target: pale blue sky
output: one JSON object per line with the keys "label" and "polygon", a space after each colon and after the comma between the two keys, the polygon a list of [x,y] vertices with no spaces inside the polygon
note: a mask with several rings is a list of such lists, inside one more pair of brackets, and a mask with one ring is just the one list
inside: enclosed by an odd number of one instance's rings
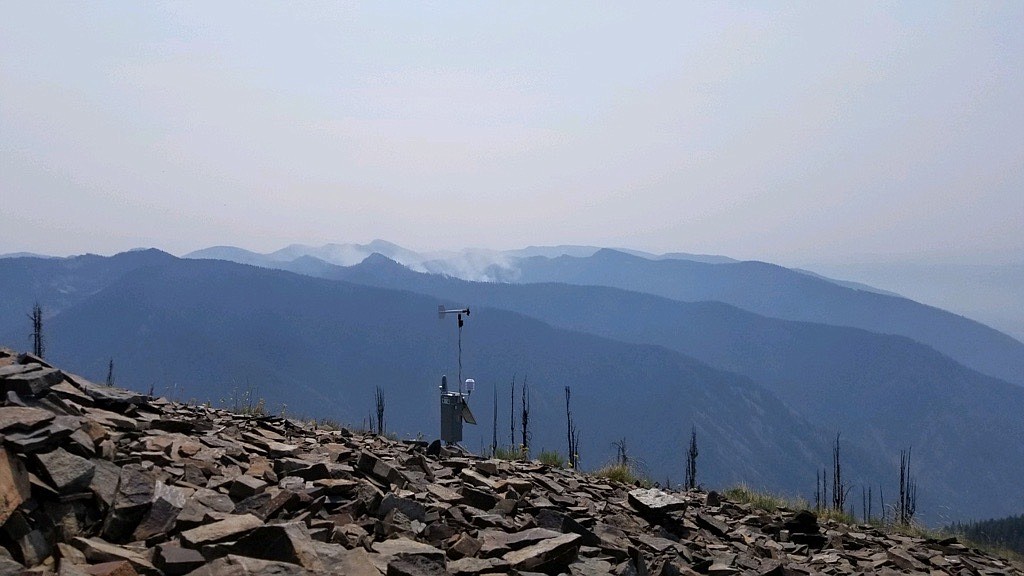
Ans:
{"label": "pale blue sky", "polygon": [[291,243],[363,242],[380,237],[417,250],[573,243],[720,254],[788,263],[889,259],[1022,261],[1024,253],[1024,2],[562,3],[426,3],[32,2],[0,0],[0,252],[110,253],[138,246],[155,246],[177,253],[222,243],[266,252]]}

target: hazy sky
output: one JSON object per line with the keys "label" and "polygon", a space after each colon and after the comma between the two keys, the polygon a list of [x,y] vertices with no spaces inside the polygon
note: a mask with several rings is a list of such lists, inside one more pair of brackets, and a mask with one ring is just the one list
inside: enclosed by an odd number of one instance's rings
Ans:
{"label": "hazy sky", "polygon": [[0,0],[0,252],[110,253],[138,246],[155,246],[177,253],[222,243],[266,252],[291,243],[363,242],[380,237],[417,250],[569,243],[722,254],[787,263],[907,257],[955,261],[1024,261],[1024,1],[1003,2],[579,3],[557,2],[328,3],[40,2]]}

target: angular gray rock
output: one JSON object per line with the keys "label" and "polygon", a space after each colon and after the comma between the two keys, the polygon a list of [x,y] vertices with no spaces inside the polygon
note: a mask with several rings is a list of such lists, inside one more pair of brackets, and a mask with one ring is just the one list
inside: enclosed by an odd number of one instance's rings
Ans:
{"label": "angular gray rock", "polygon": [[0,393],[5,395],[9,392],[13,392],[20,396],[36,396],[47,390],[54,385],[60,383],[64,378],[63,373],[57,369],[49,368],[40,368],[42,369],[22,372],[3,377],[0,381]]}
{"label": "angular gray rock", "polygon": [[158,545],[154,557],[154,565],[167,576],[180,576],[202,567],[206,562],[205,558],[197,551],[171,544]]}
{"label": "angular gray rock", "polygon": [[674,511],[682,510],[687,507],[687,501],[677,495],[668,493],[658,489],[652,488],[650,489],[637,489],[633,490],[628,493],[628,501],[633,507],[642,513],[647,515],[658,514],[663,514]]}
{"label": "angular gray rock", "polygon": [[0,446],[0,526],[3,526],[14,511],[31,496],[29,476],[24,464],[12,453]]}
{"label": "angular gray rock", "polygon": [[185,506],[187,498],[191,492],[185,489],[173,486],[169,486],[158,480],[155,485],[151,504],[144,517],[134,531],[132,539],[137,541],[144,540],[160,534],[165,534],[171,531],[175,526],[177,517]]}
{"label": "angular gray rock", "polygon": [[50,452],[34,454],[34,458],[39,462],[39,468],[57,491],[62,494],[87,489],[89,485],[95,470],[95,465],[90,461],[70,453],[62,448],[58,448]]}
{"label": "angular gray rock", "polygon": [[409,555],[396,558],[388,563],[386,576],[449,576],[443,561],[438,561],[422,555]]}
{"label": "angular gray rock", "polygon": [[311,576],[316,573],[294,564],[232,555],[228,555],[213,561],[189,573],[189,576]]}
{"label": "angular gray rock", "polygon": [[300,522],[284,524],[259,526],[238,539],[234,544],[228,547],[232,554],[249,557],[297,564],[315,572],[323,572],[326,568],[318,554],[306,526]]}
{"label": "angular gray rock", "polygon": [[157,476],[153,471],[143,469],[141,465],[135,464],[129,464],[122,467],[120,473],[113,504],[109,510],[104,523],[102,534],[105,539],[112,542],[123,542],[128,540],[150,506],[154,493]]}
{"label": "angular gray rock", "polygon": [[392,510],[397,509],[409,519],[421,521],[425,519],[427,511],[423,504],[408,498],[401,498],[391,493],[385,495],[379,506],[378,515],[382,517]]}
{"label": "angular gray rock", "polygon": [[33,430],[53,420],[55,416],[53,412],[39,408],[15,406],[4,406],[0,408],[0,433],[6,433]]}
{"label": "angular gray rock", "polygon": [[182,544],[191,548],[197,548],[203,545],[231,539],[236,539],[249,532],[263,526],[263,522],[251,514],[232,515],[222,520],[185,531],[180,534]]}
{"label": "angular gray rock", "polygon": [[562,535],[547,539],[522,549],[510,552],[504,555],[503,560],[516,570],[530,570],[548,573],[562,570],[575,560],[580,546],[581,537],[576,534],[562,534]]}

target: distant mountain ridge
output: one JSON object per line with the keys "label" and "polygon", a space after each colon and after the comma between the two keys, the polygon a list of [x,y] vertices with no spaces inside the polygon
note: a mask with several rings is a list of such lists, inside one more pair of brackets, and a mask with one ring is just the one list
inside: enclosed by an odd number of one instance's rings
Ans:
{"label": "distant mountain ridge", "polygon": [[[227,400],[249,391],[268,399],[268,408],[358,422],[372,407],[374,386],[385,387],[390,428],[397,433],[437,435],[437,382],[442,373],[455,376],[455,325],[436,319],[436,298],[219,261],[181,260],[170,257],[164,263],[136,268],[46,321],[52,359],[101,381],[109,360],[115,358],[118,382],[188,400]],[[477,307],[466,327],[464,365],[480,385],[471,401],[481,425],[468,430],[466,445],[476,449],[490,444],[490,405],[495,393],[501,404],[498,430],[505,445],[508,382],[517,373],[519,387],[530,383],[534,449],[560,449],[564,442],[564,386],[571,385],[587,466],[596,468],[614,457],[612,442],[624,436],[635,439],[634,454],[656,478],[681,477],[679,451],[694,424],[702,436],[704,480],[718,486],[747,480],[777,491],[800,486],[827,457],[828,437],[765,390],[742,376],[718,370],[663,347],[631,344],[556,328],[513,312]],[[850,443],[850,464],[867,477],[884,474],[878,462]],[[635,384],[642,381],[664,393],[637,396]],[[16,340],[23,331],[9,326],[0,336],[5,341]]]}
{"label": "distant mountain ridge", "polygon": [[1019,340],[1024,341],[1024,275],[1024,260],[999,264],[935,264],[904,262],[894,263],[850,263],[814,264],[813,268],[829,276],[857,279],[885,289],[896,291],[915,300],[975,319],[1009,334]]}
{"label": "distant mountain ridge", "polygon": [[[571,384],[581,412],[589,413],[585,435],[590,467],[611,457],[611,443],[626,433],[654,474],[678,477],[678,455],[691,421],[709,441],[707,465],[718,467],[714,482],[744,481],[803,495],[814,468],[828,463],[828,436],[840,430],[852,458],[847,466],[856,482],[888,482],[898,450],[913,445],[919,472],[930,486],[922,492],[922,518],[1001,515],[1024,499],[1014,480],[1024,473],[1024,459],[1004,437],[1023,435],[1024,388],[987,378],[910,339],[850,328],[775,319],[716,302],[687,302],[609,287],[550,283],[472,283],[440,275],[417,273],[378,253],[351,267],[339,267],[309,256],[288,262],[304,276],[225,262],[179,259],[157,251],[102,257],[0,262],[0,278],[8,280],[0,301],[12,303],[11,314],[0,316],[0,339],[25,339],[24,313],[37,298],[47,306],[50,348],[61,361],[101,380],[110,357],[117,357],[119,381],[154,385],[182,399],[222,399],[254,387],[274,405],[315,415],[328,408],[334,416],[357,421],[370,410],[373,386],[383,382],[389,390],[389,413],[411,427],[434,427],[437,374],[453,374],[454,328],[430,313],[438,303],[473,306],[474,314],[467,326],[466,364],[480,383],[507,391],[513,372],[537,386],[534,396],[539,447],[561,447],[564,431],[562,385]],[[490,397],[479,392],[472,402],[479,421],[486,422]],[[468,445],[476,449],[489,443],[487,426],[472,430]],[[500,394],[499,435],[507,428],[507,399]],[[768,455],[787,459],[779,473]],[[48,301],[64,298],[63,307],[53,311]],[[963,477],[963,468],[985,472]]]}
{"label": "distant mountain ridge", "polygon": [[120,253],[111,257],[88,255],[64,258],[49,258],[27,257],[4,259],[0,262],[0,311],[0,333],[5,328],[10,329],[24,318],[25,311],[37,300],[45,304],[44,313],[48,316],[54,315],[82,301],[111,284],[128,272],[143,267],[160,265],[177,259],[170,254],[153,249]]}
{"label": "distant mountain ridge", "polygon": [[[270,253],[262,254],[231,246],[217,246],[194,251],[182,257],[196,259],[219,259],[277,269],[290,269],[289,264],[298,259],[315,258],[334,265],[347,266],[358,264],[374,253],[381,254],[415,271],[443,274],[476,281],[507,281],[516,277],[516,261],[537,256],[554,257],[565,255],[588,257],[603,249],[601,247],[576,245],[534,246],[514,250],[466,249],[459,251],[416,252],[378,238],[366,244],[350,243],[334,243],[317,246],[295,244]],[[620,249],[626,253],[653,260],[680,259],[711,263],[728,263],[736,261],[724,256],[680,253],[655,254],[636,250]]]}
{"label": "distant mountain ridge", "polygon": [[[764,316],[867,329],[875,332],[902,335],[932,346],[970,368],[1024,386],[1024,343],[975,321],[868,286],[830,279],[809,271],[792,269],[757,261],[741,262],[724,257],[680,254],[653,255],[639,252],[580,246],[531,247],[515,251],[469,251],[436,259],[412,258],[413,252],[376,240],[389,250],[380,253],[415,271],[446,275],[466,280],[520,283],[549,282],[607,286],[648,293],[683,301],[721,301]],[[226,259],[317,276],[329,275],[324,265],[333,263],[320,257],[321,263],[302,257],[302,261],[256,260],[222,251],[217,254]],[[371,245],[346,245],[366,256],[345,261],[364,260],[373,253]],[[403,257],[392,256],[399,251]]]}
{"label": "distant mountain ridge", "polygon": [[903,335],[931,346],[967,366],[986,374],[1024,386],[1024,343],[975,321],[906,299],[850,288],[771,264],[754,261],[717,265],[681,260],[651,261],[606,248],[585,259],[563,256],[554,259],[530,258],[520,262],[520,283],[561,282],[584,285],[601,285],[648,293],[682,301],[721,301],[758,314],[778,318],[860,328],[880,333]]}
{"label": "distant mountain ridge", "polygon": [[53,258],[53,256],[46,255],[28,252],[16,252],[10,253],[0,254],[0,259],[19,258],[40,258],[42,259]]}
{"label": "distant mountain ridge", "polygon": [[915,446],[920,469],[948,481],[941,488],[934,483],[922,506],[968,498],[972,502],[965,508],[998,512],[1013,502],[985,505],[984,500],[990,489],[963,490],[973,479],[956,480],[960,466],[983,470],[992,458],[1012,468],[997,473],[1007,482],[1024,471],[1024,464],[1014,445],[998,440],[1005,434],[1024,436],[1024,424],[1016,414],[1024,409],[1024,389],[969,370],[929,347],[903,337],[873,333],[860,329],[784,320],[761,316],[719,302],[683,302],[615,288],[558,284],[512,284],[474,283],[413,272],[378,254],[353,267],[333,269],[331,278],[427,294],[459,304],[474,304],[516,311],[542,320],[557,327],[591,333],[627,342],[662,345],[722,369],[742,374],[764,386],[800,413],[879,454],[894,454],[909,445]]}

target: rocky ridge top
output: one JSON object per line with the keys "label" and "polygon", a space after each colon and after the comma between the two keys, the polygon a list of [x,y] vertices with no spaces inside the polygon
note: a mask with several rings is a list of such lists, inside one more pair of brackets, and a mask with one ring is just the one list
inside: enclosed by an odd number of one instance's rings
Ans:
{"label": "rocky ridge top", "polygon": [[1024,575],[1018,566],[951,540],[936,541],[884,533],[872,527],[822,522],[809,511],[762,512],[710,493],[637,488],[531,462],[488,460],[434,443],[399,441],[282,418],[246,416],[204,406],[185,405],[91,382],[54,368],[39,358],[0,350],[0,574],[120,575],[349,574],[359,576],[518,574],[780,576],[913,573],[967,576]]}

